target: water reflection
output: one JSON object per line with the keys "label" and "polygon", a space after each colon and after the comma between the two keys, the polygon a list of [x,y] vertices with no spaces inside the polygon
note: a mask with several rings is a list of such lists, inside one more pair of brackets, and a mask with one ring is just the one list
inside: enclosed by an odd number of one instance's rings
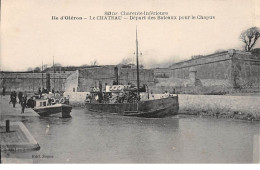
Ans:
{"label": "water reflection", "polygon": [[[72,115],[71,119],[31,117],[26,117],[14,118],[22,121],[33,135],[42,148],[38,151],[22,153],[9,153],[8,157],[17,157],[25,159],[32,159],[34,163],[248,163],[252,162],[253,146],[253,139],[254,135],[259,135],[259,123],[253,123],[230,120],[209,119],[197,118],[193,117],[179,118],[178,116],[172,117],[153,119],[131,117],[127,117],[91,112],[82,109],[73,109]],[[48,155],[53,158],[32,158],[33,155]]]}

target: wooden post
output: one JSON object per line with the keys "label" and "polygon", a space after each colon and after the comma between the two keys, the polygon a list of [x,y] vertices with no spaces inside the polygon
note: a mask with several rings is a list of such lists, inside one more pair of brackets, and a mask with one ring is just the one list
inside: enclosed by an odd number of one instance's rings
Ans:
{"label": "wooden post", "polygon": [[6,132],[10,132],[10,120],[6,120]]}

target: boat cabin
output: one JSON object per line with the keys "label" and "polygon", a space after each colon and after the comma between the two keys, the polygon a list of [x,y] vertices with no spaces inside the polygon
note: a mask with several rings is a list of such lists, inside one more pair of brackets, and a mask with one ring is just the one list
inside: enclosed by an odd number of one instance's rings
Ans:
{"label": "boat cabin", "polygon": [[39,99],[35,100],[35,107],[41,107],[48,106],[49,105],[48,100],[49,99]]}

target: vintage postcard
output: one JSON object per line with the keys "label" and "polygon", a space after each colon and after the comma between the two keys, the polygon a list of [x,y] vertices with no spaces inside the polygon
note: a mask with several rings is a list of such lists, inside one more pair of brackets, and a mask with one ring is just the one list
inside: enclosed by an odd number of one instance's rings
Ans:
{"label": "vintage postcard", "polygon": [[256,0],[52,0],[1,0],[1,36],[0,85],[1,89],[0,130],[1,149],[0,164],[102,164],[106,163],[113,164],[184,164],[197,163],[201,164],[218,163],[227,164],[260,163],[260,138],[259,134],[260,104],[260,2]]}

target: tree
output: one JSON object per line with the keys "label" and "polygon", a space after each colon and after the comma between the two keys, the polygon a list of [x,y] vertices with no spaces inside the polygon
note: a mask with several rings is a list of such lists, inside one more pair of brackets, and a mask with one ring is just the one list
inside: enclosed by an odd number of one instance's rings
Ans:
{"label": "tree", "polygon": [[55,63],[54,66],[56,67],[60,67],[63,66],[59,63]]}
{"label": "tree", "polygon": [[34,69],[30,67],[26,70],[28,71],[32,71]]}
{"label": "tree", "polygon": [[214,53],[219,53],[227,51],[228,50],[221,49],[216,50]]}
{"label": "tree", "polygon": [[38,73],[41,72],[41,68],[40,67],[36,67],[34,70],[34,72]]}
{"label": "tree", "polygon": [[91,62],[91,66],[97,66],[98,65],[98,61],[96,60],[95,60]]}
{"label": "tree", "polygon": [[48,67],[48,66],[49,65],[45,64],[42,66],[45,71]]}
{"label": "tree", "polygon": [[132,58],[130,57],[129,57],[122,59],[122,61],[118,64],[128,65],[126,64],[131,64],[132,62]]}
{"label": "tree", "polygon": [[79,67],[89,67],[89,65],[88,64],[84,64]]}
{"label": "tree", "polygon": [[240,36],[241,41],[245,43],[245,51],[250,51],[253,47],[255,44],[257,40],[260,36],[260,31],[258,27],[254,27],[250,28],[242,32]]}

